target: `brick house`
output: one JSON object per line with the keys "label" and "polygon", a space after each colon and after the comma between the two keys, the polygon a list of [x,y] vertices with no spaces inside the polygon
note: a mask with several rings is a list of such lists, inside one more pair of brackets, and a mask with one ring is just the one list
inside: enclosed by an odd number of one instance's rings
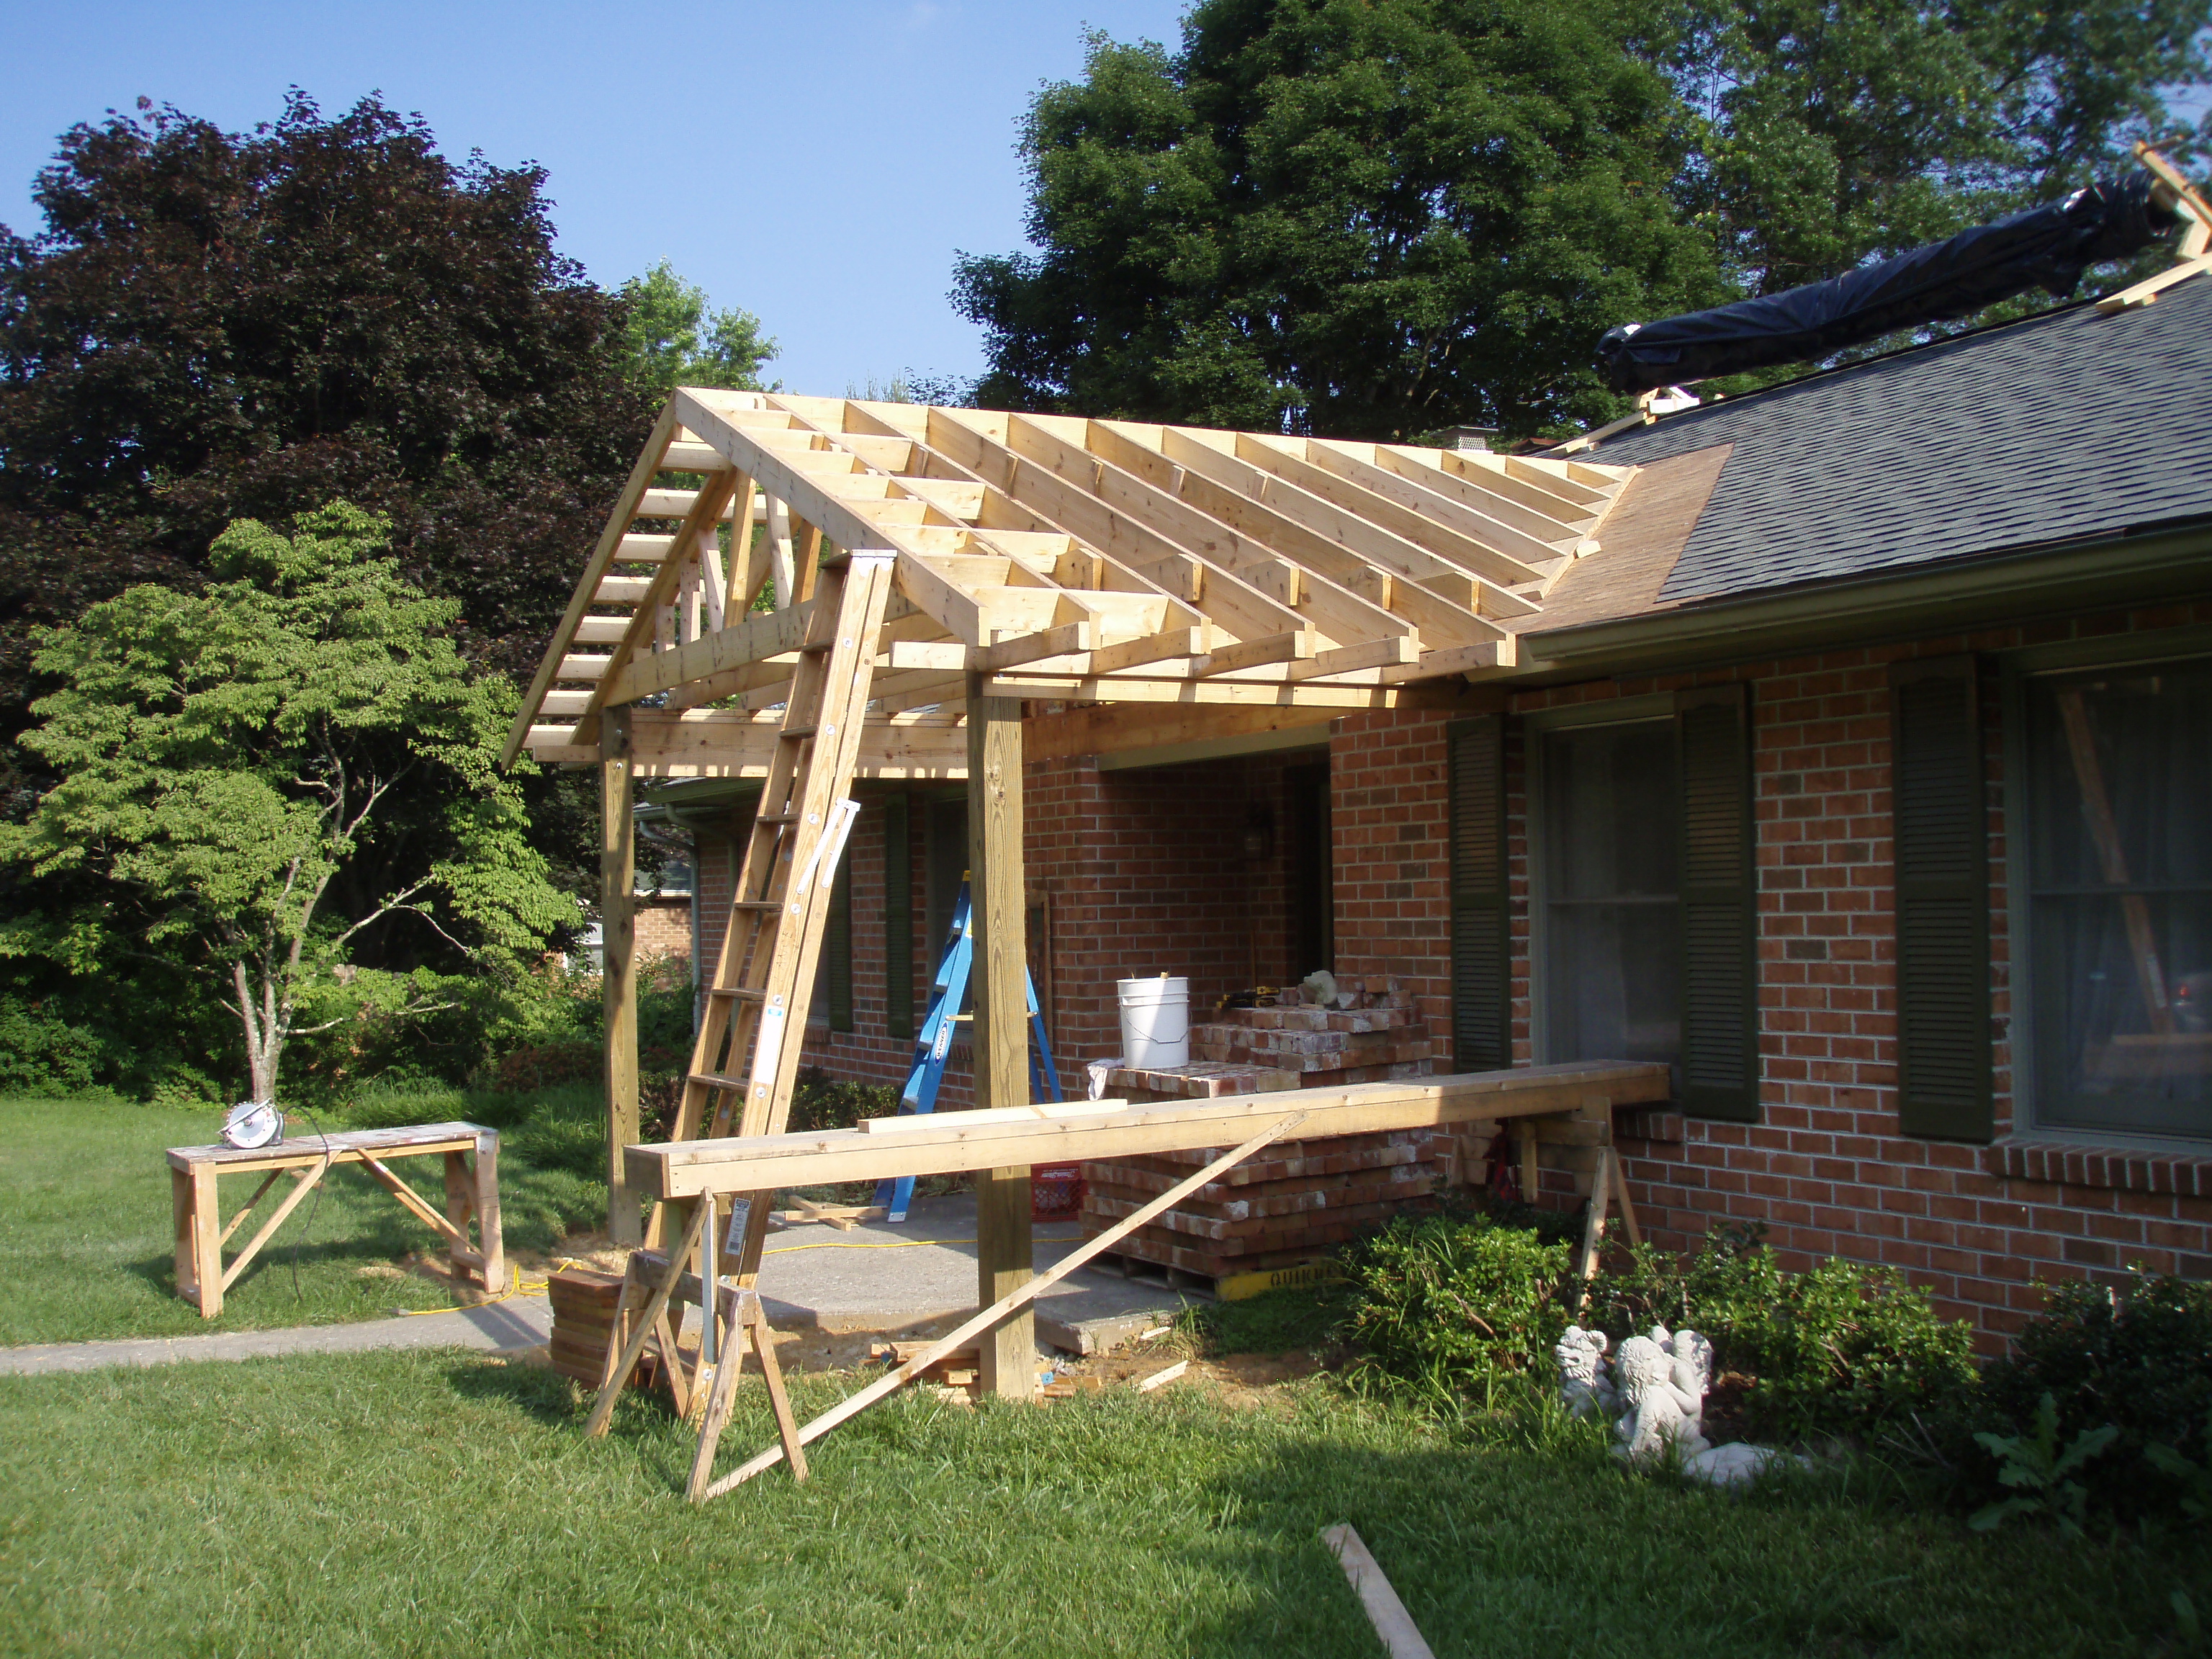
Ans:
{"label": "brick house", "polygon": [[[1831,1254],[1898,1266],[1995,1345],[2040,1302],[2033,1282],[2148,1268],[2212,1277],[2212,281],[2191,281],[2117,315],[2079,305],[1679,414],[1606,441],[1594,459],[1637,469],[1601,527],[1601,555],[1569,564],[1513,629],[1512,663],[1468,675],[1442,706],[1370,709],[1030,704],[1024,723],[1029,954],[1057,1048],[1067,1061],[1114,1054],[1117,976],[1187,973],[1195,1004],[1322,967],[1405,987],[1457,1070],[1591,1057],[1664,1060],[1677,1068],[1678,1109],[1625,1114],[1615,1126],[1647,1235],[1683,1248],[1722,1220],[1761,1220],[1796,1264]],[[805,1056],[842,1078],[900,1079],[967,848],[964,787],[871,783],[841,877]],[[655,787],[652,810],[695,836],[701,953],[716,951],[750,785],[703,777]],[[962,1103],[968,1074],[957,1054],[943,1102]]]}

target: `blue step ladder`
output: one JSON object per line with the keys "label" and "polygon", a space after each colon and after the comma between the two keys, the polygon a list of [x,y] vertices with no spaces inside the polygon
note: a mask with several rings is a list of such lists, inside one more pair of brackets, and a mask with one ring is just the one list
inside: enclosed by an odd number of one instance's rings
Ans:
{"label": "blue step ladder", "polygon": [[[967,1017],[960,1012],[967,1000],[973,963],[970,888],[964,874],[953,908],[950,939],[933,980],[932,1000],[916,1041],[913,1061],[897,1111],[902,1115],[933,1113],[957,1023]],[[1031,1097],[1058,1102],[1064,1098],[1033,980],[1024,968],[1027,1017],[1035,1043],[1029,1055]],[[880,1180],[872,1200],[892,1222],[904,1221],[912,1200],[914,1176]]]}

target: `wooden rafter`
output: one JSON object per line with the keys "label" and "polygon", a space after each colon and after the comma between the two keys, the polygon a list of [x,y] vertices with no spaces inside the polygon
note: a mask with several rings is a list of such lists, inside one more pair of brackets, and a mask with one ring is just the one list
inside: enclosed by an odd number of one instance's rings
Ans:
{"label": "wooden rafter", "polygon": [[[637,707],[647,733],[683,710],[728,714],[665,726],[667,775],[743,773],[757,738],[754,717],[780,706],[791,678],[812,575],[825,544],[893,554],[896,590],[874,649],[875,720],[961,699],[967,675],[984,675],[988,695],[1080,702],[1333,708],[1394,708],[1426,681],[1496,672],[1513,663],[1512,635],[1566,566],[1595,550],[1595,532],[1633,470],[1382,444],[778,394],[679,388],[672,397],[592,556],[519,714],[507,751],[571,763],[592,751],[601,708]],[[916,749],[887,727],[879,775],[895,775]]]}

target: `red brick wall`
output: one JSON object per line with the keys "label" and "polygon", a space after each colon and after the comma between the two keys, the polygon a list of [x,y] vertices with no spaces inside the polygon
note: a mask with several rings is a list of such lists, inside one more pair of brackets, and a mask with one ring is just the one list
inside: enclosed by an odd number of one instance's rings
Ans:
{"label": "red brick wall", "polygon": [[691,902],[687,898],[640,897],[635,902],[634,920],[634,948],[640,959],[675,957],[689,961],[691,951]]}
{"label": "red brick wall", "polygon": [[[2212,1160],[2141,1153],[2112,1159],[2052,1154],[2013,1133],[2008,941],[2002,808],[2003,717],[1993,658],[1984,653],[1984,745],[1992,871],[1990,908],[1997,1146],[1981,1147],[1905,1137],[1898,1132],[1894,913],[1890,829],[1888,662],[1899,657],[1995,652],[2212,617],[2212,605],[1990,631],[1687,674],[1602,682],[1516,695],[1515,713],[1736,679],[1750,682],[1758,874],[1760,1121],[1747,1125],[1641,1113],[1625,1125],[1652,1132],[1623,1142],[1631,1187],[1646,1234],[1668,1248],[1688,1248],[1720,1220],[1759,1220],[1794,1267],[1832,1255],[1897,1267],[1930,1291],[1946,1315],[1972,1319],[1991,1348],[2042,1303],[2033,1282],[2115,1274],[2127,1264],[2212,1278]],[[1509,815],[1516,949],[1514,1012],[1516,1063],[1529,1060],[1526,745],[1509,744]]]}
{"label": "red brick wall", "polygon": [[1352,714],[1334,723],[1330,752],[1335,892],[1336,972],[1367,979],[1394,978],[1414,997],[1448,1071],[1451,1024],[1446,730],[1452,717],[1425,712],[1389,711]]}

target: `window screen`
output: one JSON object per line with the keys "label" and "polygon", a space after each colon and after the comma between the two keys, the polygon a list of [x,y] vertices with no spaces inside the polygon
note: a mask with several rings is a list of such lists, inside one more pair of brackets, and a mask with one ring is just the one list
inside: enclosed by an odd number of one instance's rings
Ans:
{"label": "window screen", "polygon": [[1549,732],[1541,736],[1541,818],[1544,933],[1541,974],[1547,1060],[1607,1059],[1679,1062],[1681,1024],[1678,769],[1674,723],[1663,720]]}
{"label": "window screen", "polygon": [[2212,1138],[2212,659],[2043,678],[2029,682],[2028,926],[2033,1017],[2014,1037],[2033,1046],[2036,1119],[2046,1125]]}

